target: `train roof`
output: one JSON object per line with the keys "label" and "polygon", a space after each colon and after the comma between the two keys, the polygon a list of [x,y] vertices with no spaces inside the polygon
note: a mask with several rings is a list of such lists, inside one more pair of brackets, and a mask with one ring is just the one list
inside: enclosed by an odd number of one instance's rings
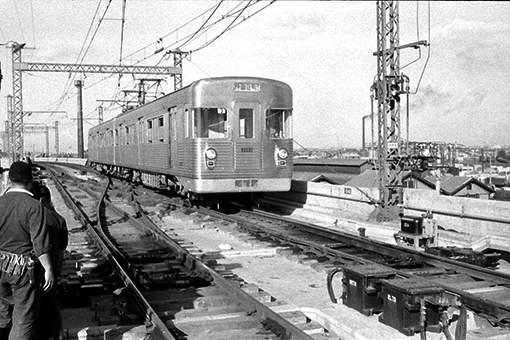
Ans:
{"label": "train roof", "polygon": [[223,76],[221,77],[214,77],[204,78],[196,80],[185,86],[179,89],[144,104],[123,112],[112,118],[92,128],[92,129],[103,124],[110,122],[113,120],[123,116],[139,108],[150,104],[163,99],[171,95],[179,92],[184,91],[204,83],[215,81],[221,82],[232,81],[236,80],[241,81],[243,80],[264,82],[273,83],[277,83],[286,86],[290,88],[290,86],[285,82],[269,78],[246,76]]}

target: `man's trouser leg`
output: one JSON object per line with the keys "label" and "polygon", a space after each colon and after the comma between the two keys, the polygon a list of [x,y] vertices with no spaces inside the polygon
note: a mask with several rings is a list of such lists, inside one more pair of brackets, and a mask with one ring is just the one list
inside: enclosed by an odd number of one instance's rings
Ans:
{"label": "man's trouser leg", "polygon": [[[12,329],[10,333],[9,340],[31,340],[34,338],[36,317],[39,299],[39,292],[37,284],[30,284],[28,272],[27,272],[20,276],[14,275],[11,276],[14,307],[12,317]],[[6,273],[2,273],[3,276]]]}
{"label": "man's trouser leg", "polygon": [[12,313],[13,309],[12,296],[11,286],[9,282],[5,281],[8,277],[1,272],[0,273],[0,340],[8,340],[9,334],[12,324]]}

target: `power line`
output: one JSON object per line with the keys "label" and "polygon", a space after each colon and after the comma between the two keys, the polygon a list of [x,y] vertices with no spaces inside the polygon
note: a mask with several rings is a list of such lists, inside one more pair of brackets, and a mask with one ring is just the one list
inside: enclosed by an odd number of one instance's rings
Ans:
{"label": "power line", "polygon": [[26,41],[24,33],[22,24],[21,23],[20,16],[17,5],[16,4],[16,0],[12,0],[15,9],[16,15],[16,17],[20,30],[23,41]]}
{"label": "power line", "polygon": [[[204,34],[222,21],[235,17],[222,32],[215,36],[212,40],[193,50],[195,52],[207,47],[227,32],[236,27],[243,22],[252,17],[275,2],[276,0],[271,1],[263,7],[254,13],[244,18],[244,21],[236,22],[246,10],[261,1],[259,0],[256,1],[250,0],[243,8],[239,9],[243,3],[242,1],[213,23],[208,24],[224,0],[221,1],[169,33],[158,39],[161,42],[167,37],[193,22],[205,14],[211,12],[205,22],[194,32],[183,37],[175,42],[144,58],[134,63],[136,65],[153,57],[162,50],[169,49],[186,39],[186,41],[180,44],[179,49],[192,42],[197,38]],[[75,96],[76,95],[69,95],[69,87],[65,91],[57,105],[61,105],[65,100]],[[150,44],[122,58],[123,59],[128,58],[154,45]],[[90,47],[99,28],[99,24],[85,52],[82,57],[80,62],[82,62],[87,52]],[[86,87],[89,88],[102,82],[112,77],[112,74]],[[163,55],[156,65],[159,65],[164,59],[166,55]],[[121,91],[117,88],[116,94],[114,94],[113,98],[117,97]],[[95,19],[99,10],[99,6],[102,0],[100,0],[94,18]],[[101,22],[109,8],[107,7],[100,21]],[[108,7],[112,1],[109,0]],[[91,24],[87,37],[90,32]]]}
{"label": "power line", "polygon": [[[100,19],[99,20],[98,24],[85,50],[81,56],[82,57],[78,56],[76,64],[77,63],[82,63],[90,48],[98,32],[104,18],[113,0],[109,0],[107,5]],[[59,106],[63,103],[65,95],[67,95],[70,90],[71,85],[76,76],[75,74],[69,76],[68,80],[64,89],[64,93],[61,97],[61,99],[59,102],[57,106]],[[93,20],[97,17],[96,16],[99,6],[102,1],[103,0],[100,0]],[[82,52],[83,50],[83,45],[82,47]],[[87,36],[88,38],[88,34],[87,32]],[[91,25],[92,26],[93,21]]]}
{"label": "power line", "polygon": [[232,22],[218,35],[210,41],[198,48],[190,52],[195,52],[204,48],[208,46],[215,41],[224,34],[232,28],[236,26],[232,26],[235,22],[248,7],[250,6],[251,0],[250,0],[246,6],[240,11],[239,12]]}
{"label": "power line", "polygon": [[[163,36],[158,39],[158,41],[162,41],[166,38],[172,34],[176,33],[181,29],[186,26],[190,24],[194,21],[198,19],[203,15],[217,7],[219,5],[214,5],[205,11],[199,14],[187,22]],[[126,58],[131,57],[136,54],[143,51],[153,45],[155,44],[153,43],[150,44],[145,46],[135,51],[127,56],[126,57]],[[137,62],[140,62],[144,60],[148,58],[145,58],[140,61]],[[153,53],[151,53],[152,57]]]}
{"label": "power line", "polygon": [[204,27],[207,23],[209,21],[219,8],[223,1],[224,0],[221,0],[213,11],[209,16],[207,19],[196,32],[192,34],[190,38],[179,47],[176,49],[180,49],[192,40]]}
{"label": "power line", "polygon": [[36,37],[35,33],[34,14],[33,4],[33,0],[31,0],[30,3],[30,7],[31,21],[32,33],[34,46],[36,46]]}

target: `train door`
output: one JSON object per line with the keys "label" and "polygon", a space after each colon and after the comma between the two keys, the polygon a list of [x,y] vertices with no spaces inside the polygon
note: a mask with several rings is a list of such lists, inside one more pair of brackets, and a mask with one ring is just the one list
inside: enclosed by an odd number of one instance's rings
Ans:
{"label": "train door", "polygon": [[138,139],[136,144],[138,148],[138,165],[144,165],[145,163],[145,157],[143,157],[144,151],[143,151],[145,144],[145,137],[144,139],[145,134],[144,123],[145,123],[142,117],[140,117],[139,119],[138,117],[137,135],[137,139]]}
{"label": "train door", "polygon": [[169,111],[168,118],[169,123],[168,126],[168,147],[169,149],[168,166],[169,169],[174,169],[177,157],[177,107],[172,107],[168,109],[168,113]]}
{"label": "train door", "polygon": [[258,172],[261,167],[261,129],[259,119],[261,113],[260,104],[255,102],[235,102],[234,107],[234,115],[232,123],[232,130],[233,132],[231,137],[234,145],[234,171],[240,173],[248,174]]}

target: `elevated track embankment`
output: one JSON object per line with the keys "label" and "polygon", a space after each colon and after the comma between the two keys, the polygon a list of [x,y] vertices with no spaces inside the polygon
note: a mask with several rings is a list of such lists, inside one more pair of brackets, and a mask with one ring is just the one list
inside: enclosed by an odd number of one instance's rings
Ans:
{"label": "elevated track embankment", "polygon": [[[292,181],[291,192],[268,194],[261,204],[291,216],[319,221],[321,225],[342,229],[348,232],[355,233],[366,232],[367,236],[390,242],[394,241],[393,234],[400,230],[400,221],[386,222],[377,222],[372,219],[379,196],[377,188],[366,188],[299,181]],[[510,246],[507,241],[510,230],[510,203],[499,201],[439,195],[435,191],[419,189],[404,189],[404,201],[402,206],[404,214],[419,216],[431,212],[439,227],[439,246],[448,246],[469,247],[479,251],[489,248],[505,251],[510,251]]]}

